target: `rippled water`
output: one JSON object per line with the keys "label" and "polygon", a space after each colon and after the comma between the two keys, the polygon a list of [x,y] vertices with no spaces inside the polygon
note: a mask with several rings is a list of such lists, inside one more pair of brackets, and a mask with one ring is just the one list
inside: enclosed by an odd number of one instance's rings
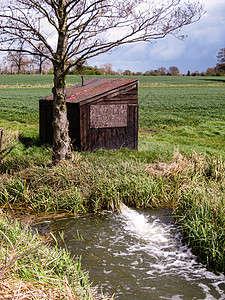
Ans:
{"label": "rippled water", "polygon": [[170,210],[137,211],[123,206],[121,213],[97,216],[93,215],[77,218],[72,218],[62,221],[50,221],[45,224],[56,230],[63,230],[65,233],[65,242],[68,248],[74,255],[78,256],[82,255],[82,264],[83,268],[89,271],[90,278],[94,285],[101,285],[103,292],[111,295],[115,292],[115,299],[127,300],[134,299],[147,299],[151,300],[164,299],[182,300],[199,299],[225,299],[225,276],[221,274],[218,276],[213,273],[208,271],[202,264],[198,263],[195,256],[193,256],[189,248],[181,243],[181,238],[173,223],[173,219],[169,216]]}

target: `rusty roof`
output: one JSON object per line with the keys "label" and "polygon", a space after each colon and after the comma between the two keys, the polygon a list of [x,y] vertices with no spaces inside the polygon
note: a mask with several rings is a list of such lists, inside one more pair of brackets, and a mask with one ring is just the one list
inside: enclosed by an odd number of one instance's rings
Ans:
{"label": "rusty roof", "polygon": [[[117,92],[115,91],[119,89],[117,88],[122,88],[138,82],[138,79],[134,78],[97,78],[86,81],[84,81],[84,85],[82,87],[82,83],[80,83],[72,87],[66,88],[66,102],[75,103],[81,102],[90,99],[94,98],[98,98],[107,94],[110,92]],[[43,98],[45,100],[53,100],[53,95],[50,95],[50,96]]]}

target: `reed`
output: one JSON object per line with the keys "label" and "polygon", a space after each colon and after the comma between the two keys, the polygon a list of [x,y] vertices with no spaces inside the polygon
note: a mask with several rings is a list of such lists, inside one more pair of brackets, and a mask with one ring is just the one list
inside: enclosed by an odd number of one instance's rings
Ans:
{"label": "reed", "polygon": [[222,159],[198,155],[195,152],[189,159],[181,157],[170,165],[170,169],[164,174],[172,190],[172,199],[178,228],[182,232],[184,241],[190,246],[195,254],[215,272],[225,272],[225,209],[225,195],[224,191],[225,181],[225,164]]}
{"label": "reed", "polygon": [[27,168],[9,177],[5,177],[0,184],[1,204],[12,204],[19,207],[23,206],[34,212],[65,211],[74,213],[85,212],[85,211],[94,212],[105,210],[117,209],[119,200],[130,206],[141,207],[153,207],[162,206],[165,199],[156,196],[160,192],[154,178],[148,175],[145,170],[146,166],[136,160],[130,161],[117,161],[111,162],[91,154],[88,156],[78,154],[76,159],[73,163],[69,162],[61,164],[57,166],[35,166]]}
{"label": "reed", "polygon": [[65,248],[61,248],[46,243],[37,231],[32,232],[27,225],[24,229],[18,221],[10,222],[6,215],[0,214],[0,237],[1,241],[0,248],[0,283],[1,291],[0,295],[1,299],[67,299],[71,300],[82,299],[107,299],[106,297],[97,295],[97,290],[91,286],[88,278],[88,274],[81,270],[81,258],[72,258],[70,254]]}

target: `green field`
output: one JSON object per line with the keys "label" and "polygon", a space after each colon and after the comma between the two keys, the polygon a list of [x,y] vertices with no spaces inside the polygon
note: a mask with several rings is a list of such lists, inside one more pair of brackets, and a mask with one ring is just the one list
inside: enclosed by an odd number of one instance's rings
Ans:
{"label": "green field", "polygon": [[189,153],[194,150],[198,152],[204,152],[208,154],[223,155],[224,157],[225,141],[225,86],[170,86],[166,87],[144,87],[139,89],[139,129],[153,130],[157,131],[150,135],[146,133],[140,133],[139,143],[140,149],[149,150],[156,146],[156,151],[163,152],[168,150],[171,152],[174,146],[179,147],[180,151],[184,153]]}
{"label": "green field", "polygon": [[[161,85],[165,86],[170,85],[225,85],[225,77],[220,77],[211,76],[213,77],[205,76],[188,76],[190,77],[184,76],[139,76],[139,81],[141,85],[157,85],[155,86]],[[0,75],[0,86],[15,86],[19,87],[24,86],[47,86],[53,84],[53,75]],[[67,84],[73,85],[77,83],[81,82],[81,75],[67,75]],[[84,78],[86,80],[93,78],[98,78],[105,77],[104,75],[100,76],[93,76],[85,75]],[[131,76],[132,78],[135,77],[136,76]],[[115,77],[114,75],[110,77]]]}
{"label": "green field", "polygon": [[[212,155],[220,155],[224,157],[225,141],[225,81],[224,77],[206,77],[166,76],[162,77],[158,76],[143,76],[139,78],[140,85],[139,90],[139,151],[146,151],[150,154],[166,156],[172,154],[175,146],[183,153],[190,153],[194,150]],[[51,94],[51,88],[53,79],[52,75],[0,75],[0,126],[5,127],[20,127],[23,132],[27,130],[27,126],[24,127],[20,124],[38,124],[39,120],[39,107],[38,102],[40,98]],[[78,83],[80,80],[80,76],[68,75],[67,82],[69,85]],[[38,135],[38,128],[36,128],[36,135]],[[92,77],[86,77],[87,80]]]}

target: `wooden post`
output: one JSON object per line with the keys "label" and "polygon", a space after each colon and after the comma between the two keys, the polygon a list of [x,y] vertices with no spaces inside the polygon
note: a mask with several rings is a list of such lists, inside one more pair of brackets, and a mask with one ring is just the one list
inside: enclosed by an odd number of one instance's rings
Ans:
{"label": "wooden post", "polygon": [[3,136],[3,128],[0,128],[0,153],[2,150]]}

